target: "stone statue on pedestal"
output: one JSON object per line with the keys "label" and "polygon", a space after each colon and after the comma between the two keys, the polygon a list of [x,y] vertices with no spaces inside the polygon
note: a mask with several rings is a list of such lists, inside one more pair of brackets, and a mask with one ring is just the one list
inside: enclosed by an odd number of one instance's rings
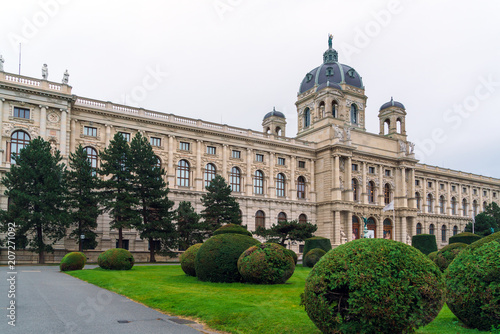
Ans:
{"label": "stone statue on pedestal", "polygon": [[2,55],[0,55],[0,72],[4,72],[3,66],[4,62],[4,59]]}
{"label": "stone statue on pedestal", "polygon": [[47,80],[48,78],[48,68],[47,64],[43,64],[42,71],[42,78],[43,80]]}
{"label": "stone statue on pedestal", "polygon": [[68,70],[66,70],[63,75],[62,83],[64,84],[68,84],[69,79],[69,75]]}

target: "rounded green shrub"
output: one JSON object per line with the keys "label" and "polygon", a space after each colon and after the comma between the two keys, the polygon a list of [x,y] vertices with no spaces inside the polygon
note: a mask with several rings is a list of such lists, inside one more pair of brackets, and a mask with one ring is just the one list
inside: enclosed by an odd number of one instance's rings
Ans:
{"label": "rounded green shrub", "polygon": [[458,254],[469,245],[462,243],[454,243],[448,245],[444,247],[438,252],[433,260],[436,264],[441,270],[443,272],[451,263]]}
{"label": "rounded green shrub", "polygon": [[63,257],[60,263],[60,270],[63,271],[79,270],[83,269],[86,263],[86,257],[83,253],[79,252],[70,252]]}
{"label": "rounded green shrub", "polygon": [[430,259],[415,248],[397,241],[382,239],[366,239],[362,238],[339,246],[326,254],[313,268],[306,279],[304,292],[300,297],[310,318],[323,333],[408,333],[431,322],[438,314],[444,304],[444,280],[439,269]]}
{"label": "rounded green shrub", "polygon": [[500,324],[500,242],[492,241],[471,247],[474,243],[460,252],[449,266],[445,273],[447,292],[447,304],[456,317],[460,319],[465,325],[485,331],[490,330],[492,326]]}
{"label": "rounded green shrub", "polygon": [[251,237],[252,233],[246,229],[246,228],[240,225],[234,224],[227,224],[222,226],[218,229],[213,232],[213,235],[217,235],[221,234],[232,233],[246,235]]}
{"label": "rounded green shrub", "polygon": [[412,238],[412,246],[420,250],[423,254],[428,255],[428,254],[433,252],[438,251],[437,246],[435,235],[427,234],[420,234],[418,235],[414,235]]}
{"label": "rounded green shrub", "polygon": [[498,242],[500,243],[500,232],[496,232],[496,233],[491,234],[476,241],[468,246],[469,248],[474,249],[479,247],[485,244],[493,241]]}
{"label": "rounded green shrub", "polygon": [[449,240],[449,244],[458,243],[472,244],[474,242],[482,238],[481,237],[480,235],[474,234],[470,232],[463,232],[450,237]]}
{"label": "rounded green shrub", "polygon": [[292,250],[288,249],[285,248],[286,252],[293,258],[295,266],[297,264],[298,258],[297,254]]}
{"label": "rounded green shrub", "polygon": [[195,269],[197,277],[202,281],[219,282],[241,282],[242,278],[238,270],[237,263],[240,256],[245,250],[252,246],[260,243],[259,241],[246,235],[230,233],[215,235],[204,242],[197,252],[195,259]]}
{"label": "rounded green shrub", "polygon": [[311,250],[304,256],[303,261],[303,266],[306,267],[314,267],[314,266],[326,253],[323,249],[317,248]]}
{"label": "rounded green shrub", "polygon": [[133,267],[134,263],[134,258],[132,254],[128,250],[120,248],[114,248],[106,251],[102,253],[98,256],[98,264],[101,268],[111,270],[129,270]]}
{"label": "rounded green shrub", "polygon": [[429,252],[428,256],[430,260],[434,261],[437,255],[438,251],[435,251],[430,253]]}
{"label": "rounded green shrub", "polygon": [[196,277],[195,264],[195,258],[198,251],[202,244],[203,243],[198,243],[191,246],[182,254],[180,259],[181,263],[181,267],[182,269],[187,275]]}
{"label": "rounded green shrub", "polygon": [[303,252],[304,255],[308,253],[311,250],[317,248],[323,249],[326,253],[327,252],[332,249],[330,239],[322,237],[311,237],[313,238],[309,238],[305,239],[305,243],[304,247]]}
{"label": "rounded green shrub", "polygon": [[238,271],[246,282],[257,284],[283,284],[291,277],[295,269],[295,264],[292,257],[283,246],[273,243],[264,243],[258,245],[252,246],[243,252],[240,256],[237,263]]}

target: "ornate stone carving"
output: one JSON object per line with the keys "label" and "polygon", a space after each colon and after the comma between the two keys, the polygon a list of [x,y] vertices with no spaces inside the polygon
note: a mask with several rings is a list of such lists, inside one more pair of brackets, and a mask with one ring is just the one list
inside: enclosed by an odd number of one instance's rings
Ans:
{"label": "ornate stone carving", "polygon": [[345,134],[345,139],[346,141],[350,141],[351,139],[351,127],[347,126],[344,128]]}
{"label": "ornate stone carving", "polygon": [[60,117],[57,113],[53,112],[50,112],[47,114],[47,118],[48,122],[53,123],[57,123],[60,121]]}
{"label": "ornate stone carving", "polygon": [[342,129],[341,129],[335,124],[333,124],[332,127],[334,131],[334,137],[337,138],[338,138],[342,140],[343,138],[343,133]]}
{"label": "ornate stone carving", "polygon": [[399,147],[399,151],[401,152],[405,152],[405,153],[407,152],[406,143],[404,141],[400,140],[398,140]]}

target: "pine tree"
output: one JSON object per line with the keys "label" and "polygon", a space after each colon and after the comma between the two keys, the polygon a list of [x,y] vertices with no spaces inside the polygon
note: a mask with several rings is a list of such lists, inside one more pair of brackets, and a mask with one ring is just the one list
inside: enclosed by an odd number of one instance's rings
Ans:
{"label": "pine tree", "polygon": [[2,183],[6,188],[5,195],[9,197],[9,210],[0,212],[0,223],[2,231],[7,231],[9,226],[16,225],[16,235],[27,242],[27,247],[39,254],[39,263],[45,263],[45,252],[52,252],[54,243],[66,236],[66,230],[69,225],[69,221],[65,199],[66,191],[64,183],[65,166],[61,162],[60,152],[56,150],[53,156],[50,143],[39,137],[34,139],[17,155],[13,154],[12,159],[15,163],[2,179]]}
{"label": "pine tree", "polygon": [[131,142],[130,149],[130,167],[133,174],[132,184],[134,196],[139,202],[135,212],[142,218],[135,224],[135,228],[140,232],[140,238],[148,240],[150,252],[150,262],[155,262],[155,249],[165,254],[174,246],[176,239],[176,231],[172,221],[175,212],[171,210],[174,203],[167,198],[169,190],[164,180],[165,171],[159,166],[159,161],[147,139],[138,132]]}
{"label": "pine tree", "polygon": [[176,224],[179,241],[179,247],[184,250],[185,250],[194,244],[203,242],[206,236],[205,234],[204,225],[200,223],[200,215],[196,213],[190,202],[182,201],[179,205],[176,211],[176,218],[177,224]]}
{"label": "pine tree", "polygon": [[201,201],[205,208],[202,212],[202,216],[209,234],[221,226],[229,223],[236,224],[241,224],[241,219],[240,215],[239,204],[234,197],[231,196],[231,189],[222,176],[216,175],[212,180],[209,186],[206,187],[208,192],[202,196]]}
{"label": "pine tree", "polygon": [[96,238],[97,234],[93,231],[97,228],[97,219],[100,213],[99,204],[101,195],[99,191],[99,181],[96,175],[96,171],[92,169],[91,162],[88,160],[86,152],[80,144],[75,152],[70,154],[69,159],[69,165],[71,169],[66,173],[66,182],[68,190],[67,202],[70,208],[70,221],[77,227],[70,233],[70,237],[74,237],[79,245],[79,252],[83,251],[84,242],[80,236],[85,234],[85,246],[89,248],[93,248],[97,245]]}
{"label": "pine tree", "polygon": [[295,220],[290,221],[280,221],[276,224],[274,224],[269,228],[267,229],[259,226],[255,232],[256,235],[264,237],[268,242],[274,242],[284,246],[287,240],[294,241],[303,241],[308,238],[313,237],[313,233],[317,230],[317,226],[308,222],[304,223],[300,223]]}
{"label": "pine tree", "polygon": [[138,204],[138,200],[134,195],[132,181],[133,177],[130,168],[130,147],[122,135],[118,132],[110,142],[109,146],[100,152],[101,166],[99,173],[107,178],[102,183],[101,187],[104,201],[104,209],[109,212],[111,219],[110,227],[118,230],[119,234],[118,243],[118,248],[123,248],[123,228],[130,228],[137,224],[139,218],[135,209]]}

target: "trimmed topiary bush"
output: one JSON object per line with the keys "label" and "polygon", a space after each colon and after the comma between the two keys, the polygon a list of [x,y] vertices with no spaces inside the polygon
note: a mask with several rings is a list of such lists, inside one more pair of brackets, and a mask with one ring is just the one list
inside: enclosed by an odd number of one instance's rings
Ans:
{"label": "trimmed topiary bush", "polygon": [[434,261],[437,255],[438,251],[435,251],[428,254],[429,260],[430,258],[433,262]]}
{"label": "trimmed topiary bush", "polygon": [[288,249],[285,248],[286,252],[293,258],[295,266],[297,264],[298,258],[297,254],[292,250]]}
{"label": "trimmed topiary bush", "polygon": [[495,239],[489,242],[475,245],[483,240],[484,238],[470,245],[457,255],[453,262],[451,263],[445,273],[447,292],[447,304],[456,317],[460,319],[465,325],[485,331],[490,330],[492,326],[500,324],[500,244],[499,239]]}
{"label": "trimmed topiary bush", "polygon": [[469,245],[462,243],[454,243],[444,247],[438,252],[433,260],[443,273],[458,254]]}
{"label": "trimmed topiary bush", "polygon": [[195,260],[195,269],[197,277],[202,281],[219,282],[241,282],[242,278],[238,270],[237,263],[240,256],[245,250],[254,245],[260,244],[259,241],[246,235],[230,233],[215,235],[204,242],[197,252]]}
{"label": "trimmed topiary bush", "polygon": [[469,248],[474,249],[479,247],[485,244],[490,242],[495,241],[500,243],[500,232],[496,232],[496,233],[491,234],[476,241],[468,246]]}
{"label": "trimmed topiary bush", "polygon": [[303,261],[303,266],[306,267],[314,267],[314,266],[326,253],[323,249],[317,248],[311,250],[304,256]]}
{"label": "trimmed topiary bush", "polygon": [[60,270],[63,271],[79,270],[83,269],[86,263],[86,258],[84,254],[80,252],[70,252],[63,257],[60,263]]}
{"label": "trimmed topiary bush", "polygon": [[412,246],[420,250],[423,254],[427,255],[432,252],[438,251],[437,246],[435,235],[427,234],[421,234],[417,235],[412,236]]}
{"label": "trimmed topiary bush", "polygon": [[482,238],[481,237],[480,235],[474,234],[470,232],[463,232],[449,238],[449,244],[458,243],[472,244],[474,242]]}
{"label": "trimmed topiary bush", "polygon": [[246,235],[251,237],[252,233],[246,229],[246,228],[240,225],[232,224],[227,224],[222,226],[218,229],[213,232],[213,235],[217,235],[221,234],[232,233]]}
{"label": "trimmed topiary bush", "polygon": [[203,243],[198,243],[189,247],[181,256],[180,260],[182,269],[187,275],[196,277],[195,264],[195,258],[198,251],[202,244]]}
{"label": "trimmed topiary bush", "polygon": [[305,290],[301,297],[301,302],[310,318],[323,333],[408,333],[431,322],[438,314],[444,304],[444,282],[441,272],[433,262],[416,249],[403,243],[384,239],[366,239],[362,238],[339,246],[326,254],[314,267],[306,279]]}
{"label": "trimmed topiary bush", "polygon": [[305,255],[311,250],[317,248],[323,249],[326,253],[327,252],[332,249],[330,241],[328,238],[320,237],[313,237],[311,238],[305,239],[305,243],[303,251],[304,256]]}
{"label": "trimmed topiary bush", "polygon": [[101,268],[111,270],[130,270],[133,266],[135,262],[132,254],[128,250],[120,248],[114,248],[106,251],[100,254],[98,258],[98,264]]}
{"label": "trimmed topiary bush", "polygon": [[244,251],[240,256],[237,263],[238,271],[246,282],[258,284],[283,284],[291,277],[295,269],[295,265],[292,257],[283,246],[273,243],[265,243],[253,246]]}

